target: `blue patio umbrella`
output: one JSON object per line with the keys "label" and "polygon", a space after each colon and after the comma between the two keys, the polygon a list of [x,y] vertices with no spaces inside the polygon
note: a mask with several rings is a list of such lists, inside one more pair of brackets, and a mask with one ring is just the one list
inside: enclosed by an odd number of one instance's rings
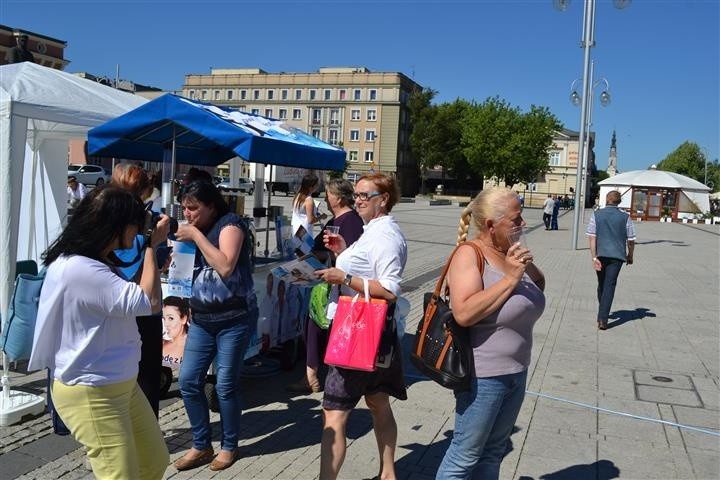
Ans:
{"label": "blue patio umbrella", "polygon": [[249,162],[324,170],[343,170],[345,163],[345,152],[281,121],[217,106],[170,94],[166,94],[89,131],[88,136],[88,155],[152,161],[167,161],[168,155],[172,154],[173,162],[196,165],[215,166],[237,156]]}

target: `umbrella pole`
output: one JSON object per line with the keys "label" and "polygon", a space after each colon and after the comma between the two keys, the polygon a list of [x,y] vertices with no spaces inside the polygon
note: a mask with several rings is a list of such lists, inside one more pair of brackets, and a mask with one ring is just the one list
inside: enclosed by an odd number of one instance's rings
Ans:
{"label": "umbrella pole", "polygon": [[270,179],[268,191],[268,197],[266,215],[265,245],[264,254],[266,258],[269,257],[269,251],[268,247],[269,241],[270,219],[269,214],[270,210],[270,206],[272,191],[273,167],[273,165],[270,165],[270,176],[269,174]]}

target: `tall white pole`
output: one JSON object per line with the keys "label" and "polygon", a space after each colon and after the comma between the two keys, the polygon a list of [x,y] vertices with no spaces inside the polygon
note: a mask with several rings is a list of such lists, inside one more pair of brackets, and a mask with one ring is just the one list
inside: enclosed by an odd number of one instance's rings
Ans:
{"label": "tall white pole", "polygon": [[582,94],[581,115],[579,139],[580,143],[579,148],[579,157],[577,165],[573,225],[571,240],[571,248],[576,251],[578,244],[578,237],[581,217],[581,213],[584,209],[584,198],[580,197],[583,174],[583,168],[586,162],[586,153],[585,151],[587,115],[589,108],[589,100],[592,88],[590,72],[590,51],[594,44],[594,28],[595,0],[585,0],[584,4],[583,29],[583,36],[582,45],[584,52],[583,87]]}

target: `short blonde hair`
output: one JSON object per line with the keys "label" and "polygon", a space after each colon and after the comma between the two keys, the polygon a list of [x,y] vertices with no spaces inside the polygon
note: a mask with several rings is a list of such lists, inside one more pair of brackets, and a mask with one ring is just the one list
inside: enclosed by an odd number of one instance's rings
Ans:
{"label": "short blonde hair", "polygon": [[395,178],[379,172],[369,173],[362,176],[358,179],[358,182],[362,180],[368,181],[373,183],[381,194],[388,193],[388,199],[385,206],[385,211],[389,213],[400,198],[400,192]]}
{"label": "short blonde hair", "polygon": [[462,212],[458,230],[457,245],[467,240],[467,236],[470,224],[470,218],[472,214],[475,227],[480,231],[484,231],[486,227],[485,222],[488,219],[498,220],[507,212],[507,200],[512,199],[517,199],[517,194],[508,188],[502,187],[492,187],[481,191],[468,205]]}
{"label": "short blonde hair", "polygon": [[140,166],[134,163],[124,162],[115,165],[112,175],[111,182],[116,186],[128,190],[144,199],[152,192],[152,185],[146,171]]}

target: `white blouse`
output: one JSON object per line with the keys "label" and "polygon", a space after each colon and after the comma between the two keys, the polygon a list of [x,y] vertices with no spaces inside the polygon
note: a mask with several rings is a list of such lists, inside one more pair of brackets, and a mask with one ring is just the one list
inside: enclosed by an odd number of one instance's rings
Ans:
{"label": "white blouse", "polygon": [[[407,259],[407,246],[405,238],[394,218],[388,214],[374,219],[364,226],[364,231],[358,240],[341,253],[336,259],[336,267],[355,277],[378,281],[384,288],[399,298],[401,294],[400,283]],[[338,289],[333,287],[328,310],[328,318],[334,318],[338,297]],[[340,294],[353,296],[358,292],[342,284]]]}
{"label": "white blouse", "polygon": [[29,367],[34,370],[49,367],[54,378],[68,385],[80,384],[93,386],[111,384],[129,380],[137,376],[140,353],[140,340],[135,317],[152,314],[150,301],[139,285],[126,281],[101,262],[82,256],[60,256],[50,265],[42,287]]}

